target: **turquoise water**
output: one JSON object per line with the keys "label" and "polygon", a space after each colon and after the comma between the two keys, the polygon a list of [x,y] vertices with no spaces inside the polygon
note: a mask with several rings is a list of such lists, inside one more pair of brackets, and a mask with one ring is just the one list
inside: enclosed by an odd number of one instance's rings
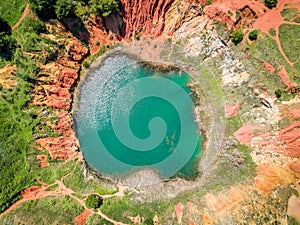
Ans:
{"label": "turquoise water", "polygon": [[101,65],[90,72],[87,77],[80,85],[78,102],[74,114],[76,133],[80,143],[80,149],[83,153],[87,163],[101,173],[119,176],[144,168],[152,168],[160,172],[161,176],[168,177],[179,175],[189,178],[195,176],[197,171],[197,163],[202,150],[202,137],[199,133],[193,114],[193,101],[189,95],[190,91],[187,87],[190,78],[186,73],[175,71],[161,73],[146,67],[125,55],[112,55],[103,61]]}

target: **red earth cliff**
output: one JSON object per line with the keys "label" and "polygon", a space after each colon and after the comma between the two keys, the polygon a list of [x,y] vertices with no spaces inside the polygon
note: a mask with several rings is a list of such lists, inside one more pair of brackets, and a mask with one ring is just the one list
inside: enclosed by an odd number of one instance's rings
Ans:
{"label": "red earth cliff", "polygon": [[156,37],[162,34],[165,24],[164,22],[166,13],[171,6],[174,0],[148,0],[150,1],[142,0],[143,1],[135,0],[123,0],[122,2],[124,9],[124,19],[126,26],[126,38],[129,38],[140,33],[144,35],[152,34]]}

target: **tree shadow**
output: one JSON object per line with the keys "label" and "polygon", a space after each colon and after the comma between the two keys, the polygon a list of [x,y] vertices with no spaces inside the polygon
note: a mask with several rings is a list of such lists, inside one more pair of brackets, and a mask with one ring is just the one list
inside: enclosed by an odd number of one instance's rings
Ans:
{"label": "tree shadow", "polygon": [[119,14],[115,13],[114,14],[110,14],[109,16],[103,18],[106,30],[109,32],[109,31],[116,35],[117,38],[120,39],[124,37],[125,35],[126,30],[126,26],[122,18]]}
{"label": "tree shadow", "polygon": [[68,31],[69,31],[79,40],[85,44],[88,45],[90,39],[90,35],[85,25],[81,19],[81,18],[75,16],[71,18],[65,18],[61,21],[64,25]]}
{"label": "tree shadow", "polygon": [[12,30],[10,26],[7,21],[0,17],[0,32],[4,32],[8,34],[11,34]]}

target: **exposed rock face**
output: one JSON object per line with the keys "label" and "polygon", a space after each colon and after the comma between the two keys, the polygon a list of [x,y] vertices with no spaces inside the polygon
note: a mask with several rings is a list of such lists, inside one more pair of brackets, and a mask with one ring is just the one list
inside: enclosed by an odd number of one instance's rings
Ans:
{"label": "exposed rock face", "polygon": [[110,15],[108,18],[103,21],[100,17],[96,16],[92,16],[89,20],[86,25],[88,32],[88,41],[87,39],[89,46],[91,55],[93,55],[99,51],[101,47],[101,46],[116,42],[120,40],[124,34],[123,22],[119,15]]}
{"label": "exposed rock face", "polygon": [[[32,103],[30,104],[47,108],[51,108],[58,118],[57,124],[51,124],[48,120],[47,125],[60,135],[59,137],[47,137],[40,138],[36,140],[38,150],[43,151],[47,150],[52,158],[62,160],[70,159],[79,156],[78,149],[79,143],[72,128],[73,124],[73,120],[69,112],[72,103],[73,89],[81,68],[80,64],[86,57],[89,51],[80,41],[76,39],[59,24],[52,21],[53,24],[47,24],[48,30],[55,35],[63,34],[68,37],[59,41],[64,43],[65,50],[58,55],[57,62],[48,63],[40,66],[39,72],[36,77],[38,83],[34,86]],[[37,157],[40,162],[40,166],[44,167],[48,165],[47,158],[42,154]]]}
{"label": "exposed rock face", "polygon": [[171,6],[174,0],[149,0],[151,1],[145,0],[123,0],[122,2],[124,9],[124,19],[126,26],[126,38],[129,38],[136,34],[141,32],[145,35],[152,34],[156,37],[162,34],[165,24],[164,22],[166,13]]}
{"label": "exposed rock face", "polygon": [[250,125],[245,125],[243,126],[234,133],[235,137],[242,143],[249,146],[250,142],[255,135],[253,133],[254,130],[258,128],[258,127]]}

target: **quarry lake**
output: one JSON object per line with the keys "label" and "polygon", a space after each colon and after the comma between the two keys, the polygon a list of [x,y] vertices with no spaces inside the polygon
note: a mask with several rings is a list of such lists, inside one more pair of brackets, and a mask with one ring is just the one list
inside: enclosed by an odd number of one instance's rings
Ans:
{"label": "quarry lake", "polygon": [[137,61],[126,54],[111,54],[87,72],[79,85],[76,96],[76,103],[74,107],[74,115],[76,135],[80,142],[80,148],[88,165],[100,173],[120,177],[141,169],[150,168],[159,172],[162,177],[169,177],[180,176],[192,179],[197,173],[197,166],[202,150],[203,137],[200,133],[193,114],[194,106],[187,83],[191,80],[187,73],[176,70],[161,70]]}

